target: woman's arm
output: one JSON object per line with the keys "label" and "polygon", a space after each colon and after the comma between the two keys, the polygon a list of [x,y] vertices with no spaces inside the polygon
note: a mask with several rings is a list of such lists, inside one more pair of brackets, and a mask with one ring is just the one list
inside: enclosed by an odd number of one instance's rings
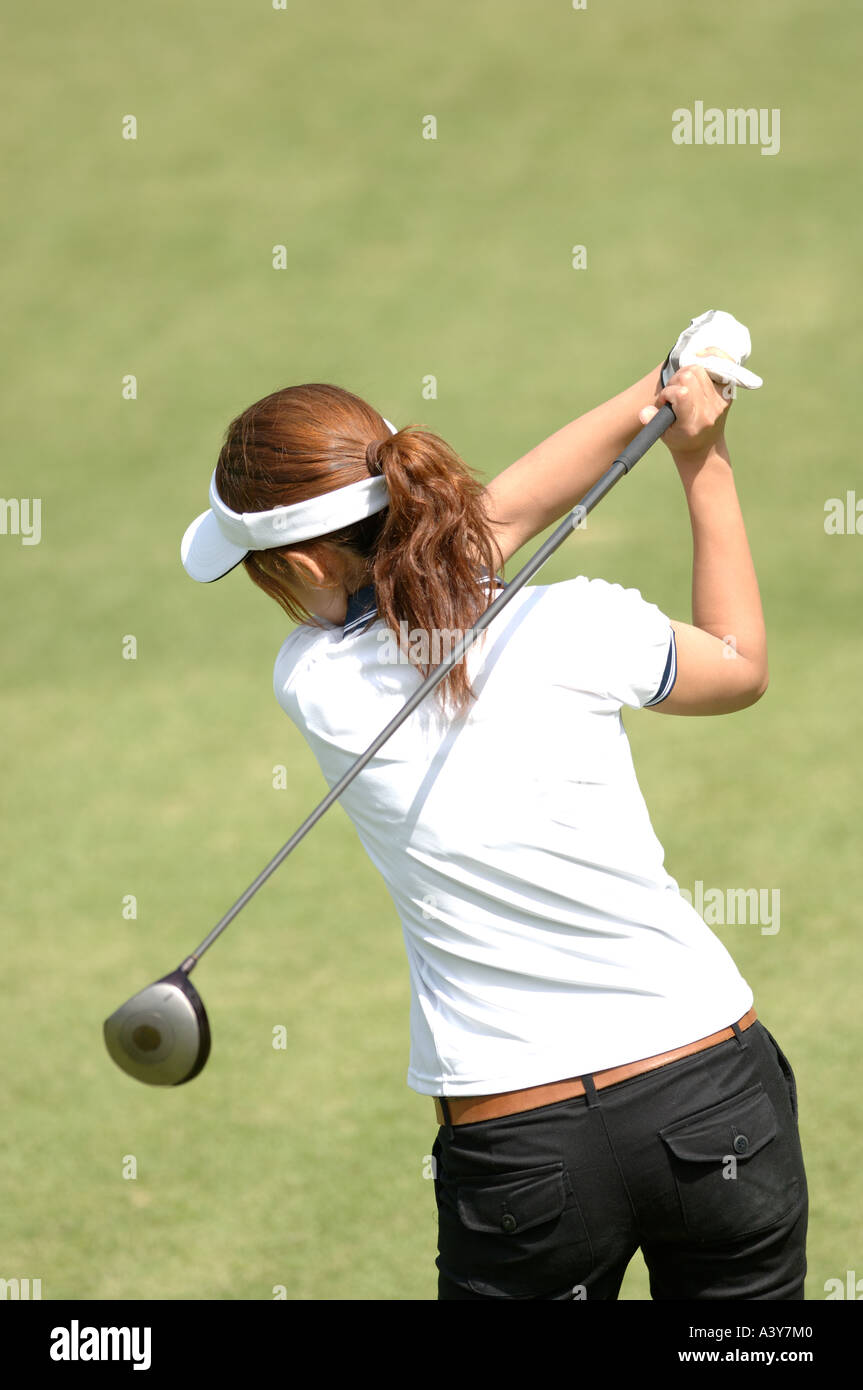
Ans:
{"label": "woman's arm", "polygon": [[629,388],[554,433],[499,474],[485,489],[487,508],[503,564],[525,544],[572,510],[641,427],[640,411],[659,403],[661,363]]}
{"label": "woman's arm", "polygon": [[725,419],[729,403],[702,368],[690,368],[678,373],[660,395],[673,405],[678,422],[663,436],[679,472],[688,503],[693,537],[692,624],[673,622],[677,647],[677,679],[670,695],[661,703],[647,708],[670,714],[703,715],[733,712],[755,703],[767,689],[768,677],[766,634],[760,595],[724,435]]}

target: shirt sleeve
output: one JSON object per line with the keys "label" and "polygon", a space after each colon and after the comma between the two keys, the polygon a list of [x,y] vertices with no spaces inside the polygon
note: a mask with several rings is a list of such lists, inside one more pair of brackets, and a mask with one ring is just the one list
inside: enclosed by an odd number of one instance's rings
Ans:
{"label": "shirt sleeve", "polygon": [[598,691],[619,704],[637,708],[658,704],[669,695],[675,683],[677,671],[675,637],[669,618],[654,604],[646,601],[638,590],[600,579],[589,580],[585,590],[586,638],[591,646],[588,662]]}
{"label": "shirt sleeve", "polygon": [[288,636],[283,643],[276,657],[273,672],[273,690],[277,701],[288,716],[295,722],[300,723],[295,685],[297,677],[306,666],[314,641],[319,634],[305,625],[298,625]]}

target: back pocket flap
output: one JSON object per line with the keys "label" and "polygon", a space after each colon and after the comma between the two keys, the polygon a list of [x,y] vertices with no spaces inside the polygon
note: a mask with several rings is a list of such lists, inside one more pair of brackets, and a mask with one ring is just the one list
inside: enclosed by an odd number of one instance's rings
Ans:
{"label": "back pocket flap", "polygon": [[499,1174],[472,1181],[459,1182],[457,1190],[457,1206],[460,1219],[467,1228],[481,1232],[513,1234],[559,1218],[565,1207],[566,1195],[564,1176],[564,1163],[558,1163],[522,1171]]}
{"label": "back pocket flap", "polygon": [[675,1156],[683,1161],[716,1163],[732,1155],[740,1161],[744,1161],[764,1148],[776,1135],[778,1126],[775,1112],[768,1096],[760,1083],[735,1097],[660,1130],[659,1135]]}

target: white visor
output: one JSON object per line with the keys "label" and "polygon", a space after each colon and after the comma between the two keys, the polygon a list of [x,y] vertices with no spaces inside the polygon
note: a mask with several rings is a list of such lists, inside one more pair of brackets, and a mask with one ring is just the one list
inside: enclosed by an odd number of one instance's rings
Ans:
{"label": "white visor", "polygon": [[[237,566],[250,551],[275,548],[325,535],[383,510],[390,500],[384,477],[371,477],[298,503],[269,510],[239,514],[227,507],[216,491],[214,469],[209,488],[210,509],[198,516],[188,527],[181,542],[181,560],[188,574],[198,582],[211,582],[220,578]],[[384,420],[391,433],[397,433],[396,426]]]}

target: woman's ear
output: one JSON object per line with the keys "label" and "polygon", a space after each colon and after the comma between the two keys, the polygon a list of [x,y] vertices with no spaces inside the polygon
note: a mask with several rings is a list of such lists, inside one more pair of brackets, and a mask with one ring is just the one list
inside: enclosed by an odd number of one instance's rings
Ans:
{"label": "woman's ear", "polygon": [[368,563],[359,557],[351,555],[341,546],[318,543],[312,548],[306,549],[292,547],[288,553],[283,555],[280,551],[262,552],[264,556],[271,554],[273,559],[264,562],[264,567],[271,570],[275,578],[284,581],[287,577],[281,566],[289,563],[289,573],[294,583],[305,588],[324,591],[337,591],[344,588],[351,593],[360,583],[368,582]]}
{"label": "woman's ear", "polygon": [[318,560],[301,550],[292,549],[290,556],[291,561],[301,573],[302,581],[314,587],[332,587],[332,580]]}
{"label": "woman's ear", "polygon": [[301,573],[300,582],[309,587],[326,591],[342,589],[348,582],[349,576],[348,571],[353,568],[351,562],[337,546],[327,546],[322,553],[320,542],[314,551],[291,548],[290,555],[291,564]]}

